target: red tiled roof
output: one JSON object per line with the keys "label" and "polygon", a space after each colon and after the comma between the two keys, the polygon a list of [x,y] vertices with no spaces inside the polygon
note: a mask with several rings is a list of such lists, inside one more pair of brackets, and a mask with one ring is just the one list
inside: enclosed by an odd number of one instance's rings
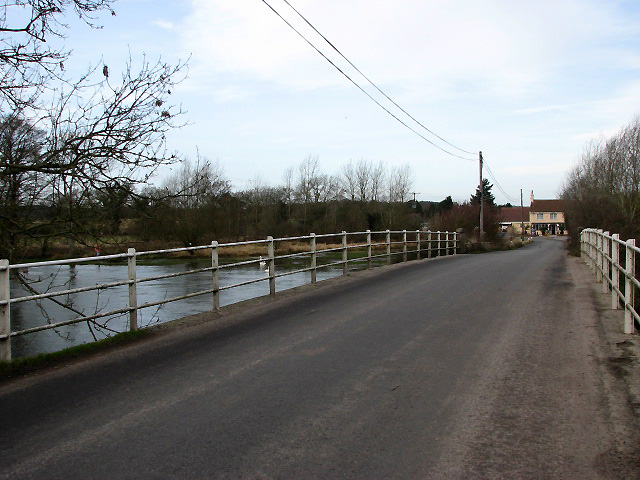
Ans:
{"label": "red tiled roof", "polygon": [[564,212],[564,201],[559,199],[538,200],[536,198],[530,206],[531,212]]}
{"label": "red tiled roof", "polygon": [[500,222],[529,222],[529,207],[502,207],[500,209],[499,216]]}

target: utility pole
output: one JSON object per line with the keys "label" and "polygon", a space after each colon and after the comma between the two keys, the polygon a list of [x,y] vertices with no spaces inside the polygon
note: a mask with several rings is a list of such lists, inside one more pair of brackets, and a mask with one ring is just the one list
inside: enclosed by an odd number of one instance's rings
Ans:
{"label": "utility pole", "polygon": [[483,214],[484,191],[482,171],[483,167],[483,158],[481,150],[479,153],[479,177],[480,203],[480,207],[479,230],[479,241],[483,243],[484,237]]}
{"label": "utility pole", "polygon": [[416,209],[417,208],[416,195],[420,193],[418,192],[411,192],[413,195],[413,203],[412,208]]}
{"label": "utility pole", "polygon": [[521,238],[525,239],[524,238],[525,234],[524,227],[524,219],[523,200],[523,191],[521,188]]}

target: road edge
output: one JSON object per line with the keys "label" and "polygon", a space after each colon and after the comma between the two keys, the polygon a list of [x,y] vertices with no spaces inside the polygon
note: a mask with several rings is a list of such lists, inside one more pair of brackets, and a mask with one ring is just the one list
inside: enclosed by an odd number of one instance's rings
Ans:
{"label": "road edge", "polygon": [[609,356],[609,367],[626,385],[629,402],[637,419],[640,420],[640,337],[637,333],[630,335],[624,333],[624,309],[611,310],[611,293],[602,293],[602,284],[597,281],[595,276],[581,258],[570,256],[569,261],[574,279],[580,279],[580,283],[589,287],[591,295],[601,329],[607,344]]}

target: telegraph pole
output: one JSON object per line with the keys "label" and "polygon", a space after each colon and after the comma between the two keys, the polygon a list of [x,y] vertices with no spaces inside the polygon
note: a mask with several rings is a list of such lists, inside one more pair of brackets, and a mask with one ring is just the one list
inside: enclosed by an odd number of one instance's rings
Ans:
{"label": "telegraph pole", "polygon": [[523,191],[521,188],[521,238],[525,239],[524,238],[525,234],[524,227],[524,219],[523,200]]}
{"label": "telegraph pole", "polygon": [[483,167],[483,158],[481,150],[479,153],[479,171],[480,207],[479,230],[479,240],[481,243],[484,239],[483,212],[484,192],[482,171]]}
{"label": "telegraph pole", "polygon": [[416,195],[420,193],[418,192],[409,192],[413,194],[413,201],[412,208],[414,209],[418,208],[417,207]]}

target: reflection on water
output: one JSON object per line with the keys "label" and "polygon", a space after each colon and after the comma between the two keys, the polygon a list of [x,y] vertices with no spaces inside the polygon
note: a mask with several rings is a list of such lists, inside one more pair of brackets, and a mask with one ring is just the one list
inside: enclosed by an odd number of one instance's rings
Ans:
{"label": "reflection on water", "polygon": [[[48,299],[11,304],[12,332],[51,323],[56,323],[78,317],[80,312],[84,316],[128,307],[128,287],[124,285],[106,290],[85,292],[54,298],[66,306],[57,305]],[[72,346],[93,341],[93,334],[99,339],[114,333],[128,330],[128,313],[107,319],[97,319],[101,323],[106,323],[106,329],[90,328],[85,322],[12,338],[12,356],[16,358],[60,350]],[[104,265],[82,264],[73,266],[54,266],[31,268],[27,271],[21,272],[33,288],[41,292],[79,288],[127,280],[127,265]],[[137,284],[138,305],[179,296],[211,288],[212,278],[210,271]],[[138,323],[142,327],[212,310],[213,296],[208,294],[143,309],[138,312]],[[269,294],[268,280],[223,291],[219,294],[222,306]],[[246,266],[220,270],[220,287],[260,278],[267,278],[264,268],[256,264]],[[145,266],[139,264],[135,270],[138,279],[159,276],[205,267],[205,263],[190,262],[182,264]],[[282,291],[310,282],[310,272],[304,272],[276,278],[276,290]],[[318,270],[318,281],[339,276],[342,269],[329,267]],[[13,279],[11,285],[12,298],[33,295],[24,287]],[[285,267],[276,265],[276,273],[304,268],[303,264],[290,264]]]}

